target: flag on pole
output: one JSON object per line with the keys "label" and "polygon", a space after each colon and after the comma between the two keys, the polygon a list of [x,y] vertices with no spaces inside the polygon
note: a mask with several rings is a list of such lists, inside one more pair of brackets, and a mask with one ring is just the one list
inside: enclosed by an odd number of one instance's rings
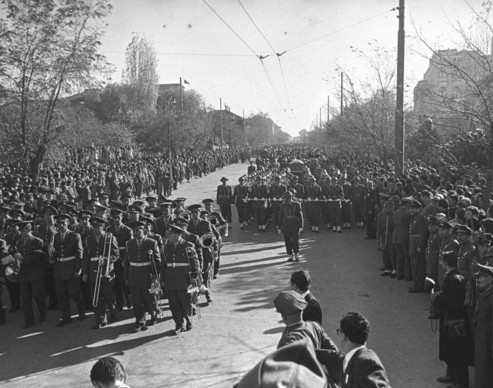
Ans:
{"label": "flag on pole", "polygon": [[189,82],[188,81],[184,79],[184,81],[183,79],[184,84],[188,84],[189,86]]}

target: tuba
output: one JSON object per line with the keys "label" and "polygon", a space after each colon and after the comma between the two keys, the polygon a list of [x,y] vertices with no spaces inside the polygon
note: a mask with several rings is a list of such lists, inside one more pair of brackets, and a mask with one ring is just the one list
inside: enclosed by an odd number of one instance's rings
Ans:
{"label": "tuba", "polygon": [[211,233],[206,233],[199,238],[200,244],[203,248],[210,248],[214,245],[215,241],[215,236]]}

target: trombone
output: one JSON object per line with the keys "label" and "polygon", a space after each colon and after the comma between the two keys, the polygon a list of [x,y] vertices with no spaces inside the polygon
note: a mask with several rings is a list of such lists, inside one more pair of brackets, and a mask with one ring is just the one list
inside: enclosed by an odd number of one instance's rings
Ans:
{"label": "trombone", "polygon": [[[93,292],[93,297],[92,304],[95,309],[98,303],[100,294],[101,284],[103,277],[110,278],[111,249],[112,241],[112,233],[106,233],[104,242],[103,255],[100,259],[98,263],[98,268],[96,272],[96,277],[95,286]],[[103,275],[103,268],[106,264],[106,269]],[[105,250],[107,252],[105,257],[104,253]]]}
{"label": "trombone", "polygon": [[148,292],[154,296],[154,300],[159,313],[159,317],[161,318],[165,315],[162,307],[160,303],[160,297],[162,290],[159,279],[160,279],[159,273],[154,255],[154,251],[150,249],[148,252],[152,268],[152,276],[151,287]]}

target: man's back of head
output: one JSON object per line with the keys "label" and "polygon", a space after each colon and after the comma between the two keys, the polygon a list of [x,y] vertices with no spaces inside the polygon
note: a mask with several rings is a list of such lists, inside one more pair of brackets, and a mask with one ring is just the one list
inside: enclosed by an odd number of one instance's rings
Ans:
{"label": "man's back of head", "polygon": [[125,383],[126,379],[126,372],[121,362],[115,358],[111,357],[104,357],[97,361],[93,366],[90,372],[90,378],[94,387],[99,388],[129,388]]}
{"label": "man's back of head", "polygon": [[295,271],[291,276],[291,277],[290,281],[291,285],[296,286],[300,291],[305,292],[310,289],[311,283],[311,278],[309,272],[305,270],[298,270],[300,271]]}
{"label": "man's back of head", "polygon": [[370,330],[370,323],[365,317],[360,314],[356,312],[349,312],[343,316],[340,322],[340,328],[349,341],[358,346],[365,345],[368,339]]}

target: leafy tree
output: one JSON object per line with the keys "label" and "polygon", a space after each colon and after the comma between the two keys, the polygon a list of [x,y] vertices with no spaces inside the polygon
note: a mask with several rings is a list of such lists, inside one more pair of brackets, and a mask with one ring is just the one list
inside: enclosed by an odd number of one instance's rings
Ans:
{"label": "leafy tree", "polygon": [[104,29],[102,22],[111,11],[111,6],[107,0],[78,1],[74,0],[1,0],[4,16],[0,23],[0,84],[2,88],[0,96],[2,104],[0,129],[3,133],[5,144],[14,155],[19,155],[27,162],[32,177],[36,182],[40,165],[51,145],[59,140],[66,128],[64,118],[59,108],[62,97],[87,87],[94,87],[101,83],[95,75],[108,75],[110,68],[104,57],[97,52]]}
{"label": "leafy tree", "polygon": [[125,57],[125,65],[122,80],[124,85],[128,86],[127,93],[129,107],[135,112],[144,113],[155,112],[158,95],[159,77],[157,73],[157,58],[152,41],[144,35],[134,34],[130,43],[127,47]]}

